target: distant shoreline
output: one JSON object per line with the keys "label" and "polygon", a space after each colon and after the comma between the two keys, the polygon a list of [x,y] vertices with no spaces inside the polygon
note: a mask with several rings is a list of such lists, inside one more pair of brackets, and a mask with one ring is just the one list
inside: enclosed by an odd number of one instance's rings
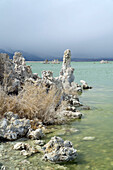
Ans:
{"label": "distant shoreline", "polygon": [[28,63],[32,62],[35,63],[33,62],[42,63],[45,61],[25,61]]}
{"label": "distant shoreline", "polygon": [[[44,61],[26,61],[26,63],[32,63],[30,62],[35,63],[44,63]],[[92,62],[97,63],[95,62],[100,62],[102,60],[97,60],[99,61],[70,61],[73,62]],[[108,60],[108,62],[112,62],[113,60]],[[51,63],[47,63],[50,64],[54,64],[50,62],[52,61],[48,61]],[[61,63],[64,61],[59,61]]]}

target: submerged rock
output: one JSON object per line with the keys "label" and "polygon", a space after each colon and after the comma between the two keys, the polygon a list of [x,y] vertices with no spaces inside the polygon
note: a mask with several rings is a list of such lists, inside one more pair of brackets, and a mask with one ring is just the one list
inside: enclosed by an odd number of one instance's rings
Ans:
{"label": "submerged rock", "polygon": [[81,119],[82,115],[82,113],[78,111],[76,112],[70,111],[66,111],[65,110],[64,115],[70,119],[76,119],[74,118],[78,119]]}
{"label": "submerged rock", "polygon": [[13,149],[22,151],[19,153],[25,156],[30,156],[35,153],[40,152],[35,148],[26,143],[18,142],[20,143],[15,144],[13,148]]}
{"label": "submerged rock", "polygon": [[43,147],[44,149],[45,154],[43,158],[43,159],[47,161],[48,160],[52,162],[59,163],[67,162],[75,160],[75,159],[77,156],[77,150],[73,148],[73,146],[71,142],[69,141],[64,141],[62,138],[58,137],[54,136],[56,137],[52,137],[50,141]]}
{"label": "submerged rock", "polygon": [[88,136],[90,137],[84,137],[83,140],[87,141],[94,140],[96,138],[94,137]]}
{"label": "submerged rock", "polygon": [[30,164],[30,162],[26,160],[21,161],[22,164]]}

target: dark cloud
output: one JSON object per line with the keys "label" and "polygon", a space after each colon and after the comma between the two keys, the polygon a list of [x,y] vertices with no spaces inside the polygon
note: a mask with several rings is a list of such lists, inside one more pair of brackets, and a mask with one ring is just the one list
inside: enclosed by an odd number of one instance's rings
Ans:
{"label": "dark cloud", "polygon": [[66,48],[71,48],[73,56],[93,56],[113,57],[113,0],[59,0],[61,1],[55,0],[0,0],[0,48],[4,48],[13,49],[13,50],[18,49],[30,52],[36,54],[44,56],[48,55],[52,55],[56,56],[61,55]]}

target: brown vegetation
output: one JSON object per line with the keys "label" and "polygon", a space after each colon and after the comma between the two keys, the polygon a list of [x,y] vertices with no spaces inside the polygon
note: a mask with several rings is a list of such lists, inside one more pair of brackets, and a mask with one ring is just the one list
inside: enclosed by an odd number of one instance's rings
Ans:
{"label": "brown vegetation", "polygon": [[1,118],[3,116],[5,112],[11,111],[18,114],[21,118],[25,117],[33,120],[33,119],[37,118],[41,120],[44,124],[51,124],[55,123],[55,119],[57,119],[56,114],[56,110],[55,112],[58,103],[61,97],[61,92],[56,88],[52,88],[47,94],[45,86],[40,88],[40,87],[29,84],[26,84],[23,88],[23,89],[17,96],[11,95],[7,95],[0,87],[0,114]]}

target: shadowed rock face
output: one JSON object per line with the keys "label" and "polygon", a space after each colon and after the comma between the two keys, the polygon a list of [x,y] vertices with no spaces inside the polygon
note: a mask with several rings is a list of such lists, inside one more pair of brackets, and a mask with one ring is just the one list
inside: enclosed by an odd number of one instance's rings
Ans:
{"label": "shadowed rock face", "polygon": [[[4,65],[3,54],[1,52],[0,57],[0,83],[2,86],[4,75],[3,76],[4,73]],[[6,58],[6,55],[8,54],[4,54],[4,58]]]}
{"label": "shadowed rock face", "polygon": [[15,91],[17,87],[16,78],[17,77],[16,73],[14,69],[14,62],[13,64],[12,60],[10,60],[8,55],[4,53],[1,53],[0,56],[0,83],[3,87],[6,92],[8,92],[12,91],[12,88],[14,88],[13,91]]}
{"label": "shadowed rock face", "polygon": [[14,54],[13,61],[9,59],[9,58],[8,54],[2,53],[0,55],[0,86],[1,84],[5,92],[7,92],[9,94],[18,94],[18,92],[21,88],[21,83],[23,83],[24,82],[26,78],[28,78],[32,77],[33,74],[32,73],[30,66],[26,66],[25,61],[25,60],[20,52],[17,52]]}
{"label": "shadowed rock face", "polygon": [[[0,80],[1,86],[3,84],[4,74],[6,72],[6,68],[10,66],[11,66],[11,62],[10,62],[8,54],[4,53],[1,53],[0,56]],[[11,67],[10,70],[11,72]]]}

